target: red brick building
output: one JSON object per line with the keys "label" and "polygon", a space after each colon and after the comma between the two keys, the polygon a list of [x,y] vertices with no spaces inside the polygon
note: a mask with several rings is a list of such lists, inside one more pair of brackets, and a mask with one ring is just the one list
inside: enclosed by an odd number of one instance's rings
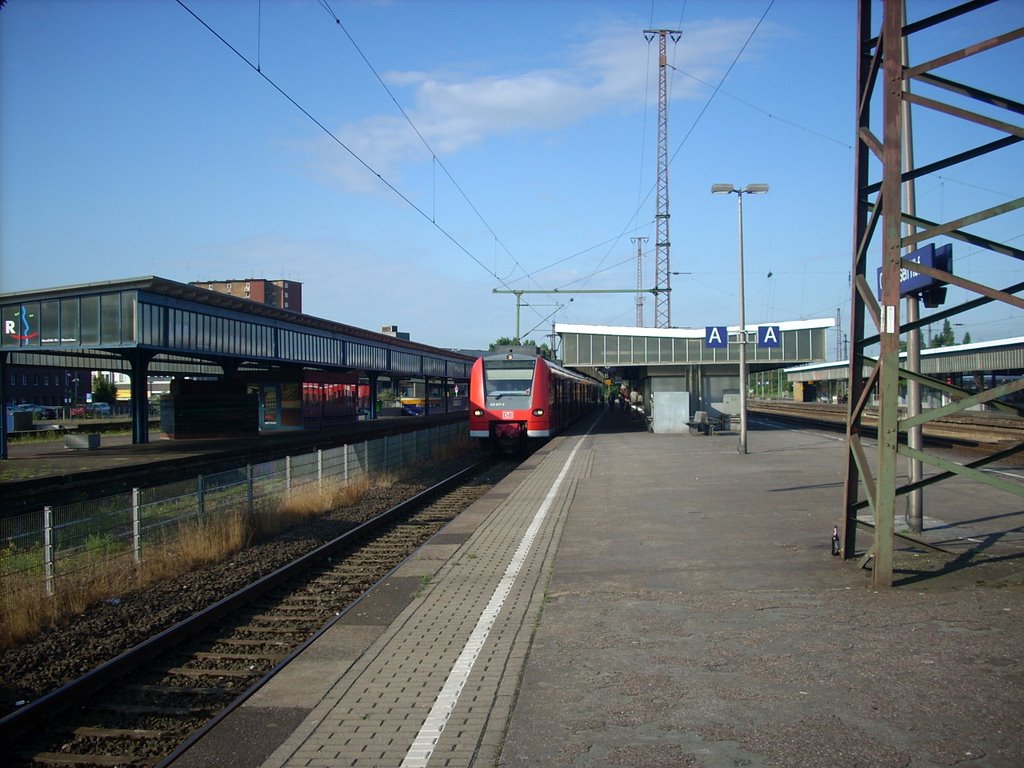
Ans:
{"label": "red brick building", "polygon": [[260,278],[243,278],[245,279],[214,281],[194,281],[191,285],[249,300],[302,313],[302,283],[288,280],[268,280]]}

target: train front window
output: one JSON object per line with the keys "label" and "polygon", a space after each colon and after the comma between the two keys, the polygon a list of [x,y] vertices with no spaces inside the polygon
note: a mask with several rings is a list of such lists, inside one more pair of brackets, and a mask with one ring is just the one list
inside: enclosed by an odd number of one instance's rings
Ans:
{"label": "train front window", "polygon": [[485,363],[484,376],[485,394],[488,401],[506,400],[512,398],[528,398],[531,393],[535,361],[529,360],[498,360]]}

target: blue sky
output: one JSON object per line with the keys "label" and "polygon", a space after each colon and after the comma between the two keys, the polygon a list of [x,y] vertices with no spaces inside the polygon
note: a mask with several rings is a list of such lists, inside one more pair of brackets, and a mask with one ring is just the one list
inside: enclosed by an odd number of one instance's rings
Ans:
{"label": "blue sky", "polygon": [[[515,298],[492,289],[561,289],[563,295],[524,295],[521,334],[542,341],[554,322],[635,325],[636,294],[565,294],[574,289],[635,289],[637,281],[635,237],[644,237],[644,286],[654,286],[657,46],[642,35],[645,28],[681,28],[681,41],[670,46],[669,199],[672,279],[671,321],[681,327],[734,324],[738,313],[736,198],[709,194],[712,183],[768,183],[768,195],[744,198],[747,324],[848,315],[852,212],[856,5],[852,0],[688,0],[684,2],[572,0],[322,0],[182,0],[72,0],[10,0],[0,11],[0,292],[156,275],[181,282],[252,277],[302,281],[306,313],[374,330],[394,323],[418,341],[443,347],[478,348],[515,332]],[[1012,151],[946,171],[918,186],[918,212],[935,219],[972,212],[1019,196],[1024,154]],[[950,50],[1024,24],[1024,3],[1008,0],[932,37],[921,35],[915,56]],[[1020,100],[1021,44],[942,73]],[[1000,287],[1022,279],[1021,267],[960,244],[954,246],[955,272]],[[976,342],[1022,334],[1019,311],[990,306],[958,319]],[[950,152],[963,127],[938,126],[916,150],[920,161]],[[981,228],[981,234],[1019,246],[1024,224],[1018,215]],[[914,19],[950,4],[911,1]],[[654,297],[645,296],[645,325],[653,325]],[[981,130],[968,146],[994,137]]]}

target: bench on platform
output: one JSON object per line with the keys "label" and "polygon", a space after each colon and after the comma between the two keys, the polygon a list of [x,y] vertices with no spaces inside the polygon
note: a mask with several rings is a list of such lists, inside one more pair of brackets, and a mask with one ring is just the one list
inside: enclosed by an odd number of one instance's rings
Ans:
{"label": "bench on platform", "polygon": [[715,429],[714,423],[708,418],[708,414],[704,411],[696,411],[692,420],[687,423],[691,434],[696,433],[707,435],[709,436],[713,434]]}
{"label": "bench on platform", "polygon": [[691,434],[698,433],[710,436],[716,432],[730,429],[731,419],[729,414],[710,415],[704,411],[695,411],[693,421],[687,422]]}

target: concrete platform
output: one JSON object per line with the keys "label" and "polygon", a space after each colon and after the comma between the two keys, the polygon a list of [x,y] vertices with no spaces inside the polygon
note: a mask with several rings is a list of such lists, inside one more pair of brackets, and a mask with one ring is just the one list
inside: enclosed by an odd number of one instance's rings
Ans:
{"label": "concrete platform", "polygon": [[[830,555],[831,532],[841,513],[844,455],[842,436],[810,430],[775,429],[752,420],[747,455],[737,454],[737,436],[652,435],[622,412],[606,411],[596,422],[555,440],[450,525],[280,674],[177,761],[176,766],[774,766],[1024,766],[1024,663],[1020,654],[1024,615],[1024,512],[1008,494],[955,481],[926,496],[927,540],[950,547],[949,557],[902,550],[896,556],[898,587],[873,591],[868,572]],[[992,467],[1021,478],[1021,469]]]}

